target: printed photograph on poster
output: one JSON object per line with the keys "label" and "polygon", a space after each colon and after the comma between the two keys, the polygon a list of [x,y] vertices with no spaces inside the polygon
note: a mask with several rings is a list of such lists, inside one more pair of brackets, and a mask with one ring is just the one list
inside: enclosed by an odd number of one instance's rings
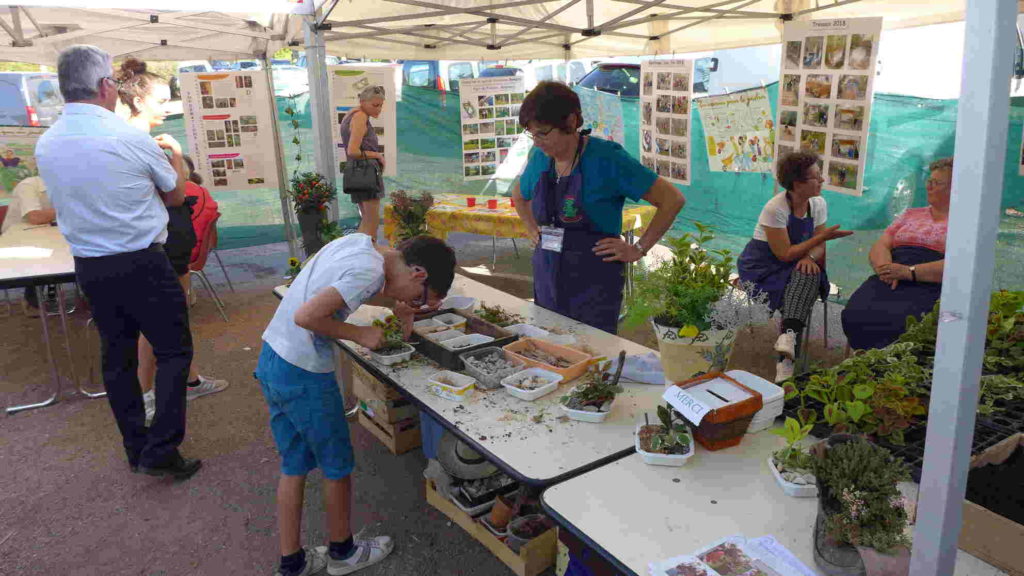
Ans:
{"label": "printed photograph on poster", "polygon": [[801,68],[801,58],[802,42],[798,41],[790,41],[785,44],[784,68],[794,70]]}
{"label": "printed photograph on poster", "polygon": [[860,157],[860,136],[850,136],[839,134],[833,134],[831,157],[846,160],[858,160]]}
{"label": "printed photograph on poster", "polygon": [[824,37],[820,36],[813,36],[805,39],[804,44],[803,69],[817,69],[821,68],[822,56]]}
{"label": "printed photograph on poster", "polygon": [[864,106],[837,105],[836,108],[834,127],[839,130],[856,131],[863,131],[864,110]]}
{"label": "printed photograph on poster", "polygon": [[639,135],[643,163],[671,181],[682,184],[689,184],[690,164],[691,159],[689,138],[690,134],[691,108],[697,104],[692,101],[693,63],[689,60],[652,60],[642,62],[640,71],[641,93]]}
{"label": "printed photograph on poster", "polygon": [[805,129],[801,130],[800,143],[800,150],[814,152],[820,156],[824,155],[827,136],[825,132],[814,131]]}
{"label": "printed photograph on poster", "polygon": [[[523,161],[529,150],[529,143],[525,142],[518,121],[519,109],[525,97],[523,80],[519,77],[467,78],[461,81],[459,95],[461,109],[464,170],[464,179],[489,179],[496,176],[501,177],[501,167],[512,158]],[[474,110],[474,114],[465,113],[470,109]]]}
{"label": "printed photograph on poster", "polygon": [[42,127],[0,126],[0,198],[10,198],[15,187],[24,179],[38,175],[35,157],[35,147],[39,137],[45,132],[46,128]]}
{"label": "printed photograph on poster", "polygon": [[796,140],[797,111],[793,110],[783,110],[780,114],[780,118],[779,122],[780,128],[780,134],[779,139],[783,141],[789,141],[791,142]]}
{"label": "printed photograph on poster", "polygon": [[653,107],[652,103],[648,101],[644,101],[642,104],[642,123],[648,125],[652,123],[653,111]]}
{"label": "printed photograph on poster", "polygon": [[824,74],[808,74],[805,80],[805,96],[818,99],[830,99],[832,90],[832,75]]}
{"label": "printed photograph on poster", "polygon": [[852,34],[851,39],[849,65],[851,69],[858,70],[867,70],[873,67],[874,43],[875,34]]}
{"label": "printed photograph on poster", "polygon": [[781,102],[783,106],[797,106],[799,102],[799,92],[801,80],[801,75],[784,75],[780,84],[781,94]]}
{"label": "printed photograph on poster", "polygon": [[804,125],[819,128],[823,128],[827,127],[828,122],[829,104],[811,103],[805,103],[803,111]]}
{"label": "printed photograph on poster", "polygon": [[641,137],[641,144],[643,152],[647,153],[651,153],[653,149],[653,140],[652,135],[650,130],[642,130]]}
{"label": "printed photograph on poster", "polygon": [[858,175],[858,165],[839,162],[830,162],[828,170],[828,183],[832,186],[849,189],[854,189],[857,187]]}
{"label": "printed photograph on poster", "polygon": [[837,35],[831,35],[827,37],[826,45],[825,62],[826,67],[830,69],[837,70],[842,69],[845,63],[847,38],[845,35],[841,36]]}
{"label": "printed photograph on poster", "polygon": [[865,100],[867,93],[868,77],[864,75],[842,75],[839,79],[839,89],[837,98],[844,100],[854,100],[861,101]]}
{"label": "printed photograph on poster", "polygon": [[653,74],[649,72],[642,75],[642,96],[653,96],[654,87]]}
{"label": "printed photograph on poster", "polygon": [[196,165],[196,171],[203,175],[211,191],[224,190],[241,190],[279,186],[279,180],[272,128],[274,103],[269,92],[269,86],[265,72],[241,71],[225,71],[212,73],[184,73],[180,79],[185,125],[189,143],[189,151]]}

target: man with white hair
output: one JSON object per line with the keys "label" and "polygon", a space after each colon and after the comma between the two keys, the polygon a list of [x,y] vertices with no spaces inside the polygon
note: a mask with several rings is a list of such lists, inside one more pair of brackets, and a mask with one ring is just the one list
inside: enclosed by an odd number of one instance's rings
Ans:
{"label": "man with white hair", "polygon": [[[110,55],[94,46],[78,45],[62,50],[58,62],[59,85],[67,103],[59,120],[39,139],[35,153],[41,177],[46,181],[59,226],[74,255],[77,279],[89,302],[102,340],[103,376],[107,396],[119,428],[132,472],[186,479],[200,469],[201,461],[183,458],[177,450],[185,435],[186,381],[193,353],[185,296],[163,248],[167,235],[167,206],[179,206],[184,202],[187,173],[180,145],[168,134],[153,138],[113,114],[118,96]],[[155,418],[147,429],[143,399],[137,374],[138,362],[137,343],[140,332],[152,343],[157,361]]]}

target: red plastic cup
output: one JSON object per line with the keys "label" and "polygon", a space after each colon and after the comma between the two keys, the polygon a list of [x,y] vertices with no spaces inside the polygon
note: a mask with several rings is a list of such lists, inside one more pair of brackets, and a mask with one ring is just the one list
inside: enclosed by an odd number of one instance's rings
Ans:
{"label": "red plastic cup", "polygon": [[513,208],[515,207],[515,202],[514,198],[510,198],[510,203]]}
{"label": "red plastic cup", "polygon": [[498,203],[497,199],[491,199],[487,201],[487,205],[488,209],[497,209]]}
{"label": "red plastic cup", "polygon": [[467,207],[474,207],[476,203],[476,201],[475,197],[467,197],[466,202]]}

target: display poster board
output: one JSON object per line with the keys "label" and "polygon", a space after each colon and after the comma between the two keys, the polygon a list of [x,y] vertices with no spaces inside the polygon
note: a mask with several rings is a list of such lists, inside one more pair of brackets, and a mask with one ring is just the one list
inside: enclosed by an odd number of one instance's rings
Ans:
{"label": "display poster board", "polygon": [[625,145],[622,103],[619,96],[598,90],[578,87],[576,91],[580,98],[583,116],[583,127],[591,129],[594,136],[620,144]]}
{"label": "display poster board", "polygon": [[328,71],[332,112],[332,129],[339,179],[344,170],[347,154],[341,139],[340,127],[342,121],[351,110],[359,106],[358,94],[369,86],[380,86],[384,88],[385,96],[382,110],[379,118],[370,118],[370,123],[375,132],[385,158],[384,176],[397,177],[397,109],[396,102],[399,96],[396,80],[395,66],[367,66],[350,64],[344,65],[329,66]]}
{"label": "display poster board", "polygon": [[273,127],[274,113],[266,70],[230,71],[210,73],[183,73],[180,77],[182,99],[190,152],[197,170],[203,177],[205,186],[211,191],[279,188],[279,174]]}
{"label": "display poster board", "polygon": [[786,22],[783,31],[783,51],[779,90],[777,158],[796,149],[813,150],[822,157],[821,171],[825,180],[824,189],[858,196],[862,195],[876,64],[883,18],[858,18]]}
{"label": "display poster board", "polygon": [[514,158],[518,158],[526,154],[529,148],[519,124],[519,111],[525,96],[525,85],[522,77],[468,78],[460,80],[460,112],[462,135],[463,169],[465,180],[477,180],[490,179],[500,175],[500,168]]}
{"label": "display poster board", "polygon": [[10,198],[15,187],[21,181],[29,177],[38,175],[38,170],[35,158],[35,149],[38,139],[45,131],[46,127],[4,126],[0,126],[0,199]]}
{"label": "display poster board", "polygon": [[661,176],[673,182],[686,185],[690,184],[690,158],[689,139],[691,124],[691,103],[693,80],[693,60],[650,60],[641,62],[641,109],[640,130],[641,162]]}
{"label": "display poster board", "polygon": [[704,130],[710,172],[772,172],[774,167],[775,137],[774,115],[772,114],[767,89],[758,88],[731,94],[694,99],[694,104],[699,110]]}

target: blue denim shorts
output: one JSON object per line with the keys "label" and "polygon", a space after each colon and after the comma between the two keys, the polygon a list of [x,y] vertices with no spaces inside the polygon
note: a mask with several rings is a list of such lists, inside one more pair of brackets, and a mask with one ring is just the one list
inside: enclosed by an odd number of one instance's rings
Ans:
{"label": "blue denim shorts", "polygon": [[283,475],[302,476],[319,467],[327,479],[338,480],[350,475],[355,465],[348,423],[345,418],[343,402],[334,373],[313,373],[292,365],[277,354],[268,343],[263,343],[256,373],[269,407],[271,428],[275,442],[282,459],[281,470]]}

